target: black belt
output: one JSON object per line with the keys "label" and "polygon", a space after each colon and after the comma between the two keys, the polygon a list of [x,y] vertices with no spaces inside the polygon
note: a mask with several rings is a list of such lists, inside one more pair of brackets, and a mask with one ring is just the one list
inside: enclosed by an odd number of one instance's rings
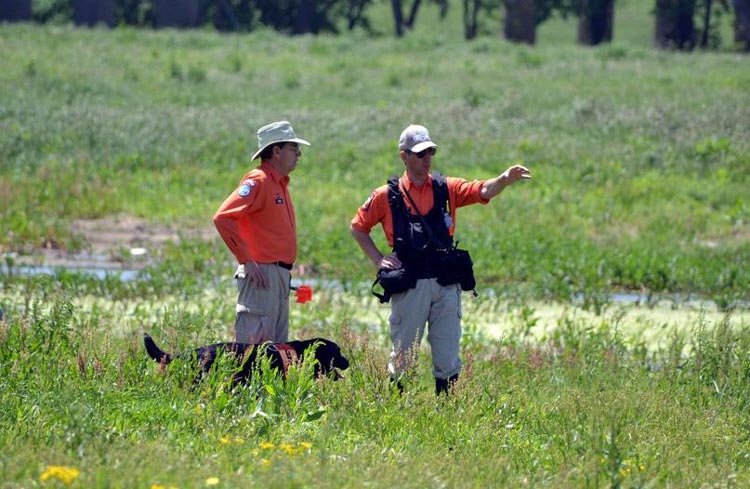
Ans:
{"label": "black belt", "polygon": [[292,270],[293,266],[293,264],[287,263],[280,261],[276,261],[278,262],[273,262],[270,264],[276,265],[283,268],[288,270]]}

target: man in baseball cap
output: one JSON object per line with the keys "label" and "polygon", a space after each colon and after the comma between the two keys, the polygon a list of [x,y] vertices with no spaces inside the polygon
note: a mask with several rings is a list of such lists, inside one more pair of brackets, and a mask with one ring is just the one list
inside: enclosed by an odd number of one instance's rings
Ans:
{"label": "man in baseball cap", "polygon": [[288,190],[289,174],[295,169],[302,154],[300,145],[311,145],[308,141],[298,137],[288,121],[278,121],[264,126],[257,130],[258,150],[251,156],[251,162],[260,157],[261,164],[243,176],[235,190],[225,199],[213,218],[217,230],[238,263],[235,276],[239,293],[236,308],[235,341],[243,343],[284,342],[288,341],[289,284],[297,250],[296,223],[293,204]]}
{"label": "man in baseball cap", "polygon": [[[459,354],[461,331],[461,290],[472,290],[475,285],[468,252],[455,249],[454,236],[457,209],[472,204],[486,204],[508,187],[518,182],[531,179],[531,171],[520,165],[513,165],[498,175],[484,180],[468,180],[456,177],[445,177],[438,172],[430,173],[437,147],[425,126],[413,124],[404,129],[399,139],[399,155],[405,166],[404,175],[391,177],[387,184],[375,189],[357,212],[349,225],[353,237],[365,254],[384,275],[393,271],[390,292],[378,274],[378,279],[385,290],[380,301],[390,301],[391,313],[389,322],[392,347],[388,368],[391,378],[401,391],[404,387],[403,379],[409,375],[416,362],[420,344],[426,330],[431,349],[436,395],[448,393],[458,379],[462,366]],[[381,225],[391,250],[382,252],[370,235],[372,228]]]}
{"label": "man in baseball cap", "polygon": [[411,124],[404,129],[399,138],[399,149],[403,151],[408,151],[414,153],[418,153],[429,148],[439,148],[436,144],[431,141],[428,130],[422,125]]}

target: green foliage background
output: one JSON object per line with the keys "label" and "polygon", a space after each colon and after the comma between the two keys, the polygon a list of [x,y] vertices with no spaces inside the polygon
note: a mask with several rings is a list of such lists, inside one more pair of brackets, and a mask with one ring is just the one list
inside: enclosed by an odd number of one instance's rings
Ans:
{"label": "green foliage background", "polygon": [[[189,229],[211,229],[211,215],[249,167],[256,128],[270,120],[288,119],[311,142],[292,178],[300,235],[299,261],[326,278],[359,284],[373,273],[349,235],[348,222],[371,190],[402,169],[395,142],[402,128],[413,121],[427,125],[441,148],[433,166],[447,174],[479,179],[495,176],[515,162],[532,169],[534,180],[511,188],[486,207],[476,206],[459,211],[458,239],[472,251],[480,284],[501,293],[567,300],[578,293],[594,302],[606,291],[625,289],[657,294],[694,293],[718,300],[725,308],[747,299],[750,207],[746,195],[750,167],[748,70],[741,55],[710,53],[678,54],[621,44],[585,49],[569,45],[528,48],[485,37],[473,43],[455,42],[439,31],[418,32],[402,40],[343,37],[282,37],[266,31],[244,36],[205,32],[76,30],[66,27],[4,26],[0,32],[4,55],[0,72],[0,149],[2,249],[29,253],[51,234],[69,250],[86,245],[69,231],[71,220],[125,213]],[[218,242],[186,245],[163,258],[177,261],[192,253],[197,268],[178,280],[190,281],[195,273],[222,274],[232,267],[230,257]],[[186,268],[174,263],[170,272],[179,278]]]}
{"label": "green foliage background", "polygon": [[[497,39],[457,42],[453,25],[431,24],[401,40],[352,36],[284,38],[266,31],[240,36],[201,31],[76,30],[67,26],[0,25],[0,248],[9,262],[17,254],[30,254],[51,237],[67,250],[85,249],[87,243],[70,231],[72,220],[127,214],[177,226],[186,233],[184,242],[163,247],[141,281],[102,280],[63,270],[51,277],[1,276],[0,310],[0,480],[9,487],[37,487],[47,466],[63,465],[81,469],[73,487],[203,487],[215,477],[221,487],[359,487],[363,485],[411,487],[687,487],[748,485],[750,338],[745,322],[699,320],[681,325],[661,347],[625,333],[608,294],[624,289],[654,294],[696,294],[714,299],[728,312],[748,300],[750,129],[750,72],[743,56],[719,53],[678,54],[651,50],[641,34],[650,24],[638,20],[616,44],[588,50],[572,45],[573,32],[543,30],[537,47],[514,46]],[[395,151],[398,133],[413,120],[427,125],[440,146],[435,165],[447,174],[486,179],[518,161],[532,168],[534,180],[512,187],[486,207],[475,206],[459,212],[459,240],[472,251],[483,295],[465,303],[462,380],[451,398],[435,401],[427,353],[403,397],[392,392],[383,367],[388,354],[387,313],[360,287],[374,273],[348,234],[348,222],[372,189],[402,168]],[[189,230],[210,228],[212,214],[248,168],[257,126],[284,117],[311,142],[292,178],[301,244],[299,256],[317,278],[341,280],[345,290],[317,288],[313,305],[292,307],[294,335],[335,337],[353,363],[344,381],[311,382],[301,369],[285,383],[265,370],[248,388],[231,390],[220,373],[198,386],[178,364],[164,373],[144,356],[140,332],[149,331],[166,350],[178,351],[227,337],[232,315],[231,257],[219,240],[189,240]],[[538,338],[529,333],[541,321],[531,299],[570,301],[573,296],[601,315],[598,320],[580,320],[571,309],[557,318],[557,328]],[[507,316],[512,324],[499,339],[486,336],[482,327]]]}

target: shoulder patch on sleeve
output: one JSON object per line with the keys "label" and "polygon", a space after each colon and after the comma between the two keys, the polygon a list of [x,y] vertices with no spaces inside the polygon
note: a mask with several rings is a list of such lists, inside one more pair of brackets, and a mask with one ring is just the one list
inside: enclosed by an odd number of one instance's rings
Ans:
{"label": "shoulder patch on sleeve", "polygon": [[361,207],[363,211],[369,211],[371,205],[375,197],[376,193],[377,192],[372,192],[371,194]]}
{"label": "shoulder patch on sleeve", "polygon": [[248,196],[251,192],[256,183],[255,181],[250,179],[245,179],[247,180],[242,181],[238,189],[238,195],[243,198]]}

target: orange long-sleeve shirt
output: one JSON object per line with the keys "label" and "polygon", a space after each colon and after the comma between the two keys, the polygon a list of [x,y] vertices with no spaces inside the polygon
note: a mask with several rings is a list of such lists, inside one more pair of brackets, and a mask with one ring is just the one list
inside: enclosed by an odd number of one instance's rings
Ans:
{"label": "orange long-sleeve shirt", "polygon": [[[393,247],[393,221],[388,199],[388,186],[384,185],[374,190],[368,199],[358,210],[351,222],[352,227],[368,234],[377,224],[381,224],[389,245]],[[449,203],[451,218],[454,228],[456,221],[456,209],[465,206],[477,203],[487,204],[489,200],[481,198],[480,193],[484,181],[478,180],[473,181],[452,177],[446,177],[449,196]],[[405,173],[400,180],[401,189],[408,190],[417,207],[420,214],[425,215],[430,211],[434,203],[431,175],[422,186],[418,187],[412,184]],[[415,213],[408,198],[404,197],[405,204],[412,214]],[[449,233],[453,234],[452,227]]]}
{"label": "orange long-sleeve shirt", "polygon": [[226,198],[212,219],[218,232],[239,263],[245,263],[251,260],[261,263],[270,263],[279,261],[291,264],[295,261],[297,250],[296,225],[294,208],[288,189],[289,177],[280,175],[270,164],[264,162],[244,176],[236,189]]}

